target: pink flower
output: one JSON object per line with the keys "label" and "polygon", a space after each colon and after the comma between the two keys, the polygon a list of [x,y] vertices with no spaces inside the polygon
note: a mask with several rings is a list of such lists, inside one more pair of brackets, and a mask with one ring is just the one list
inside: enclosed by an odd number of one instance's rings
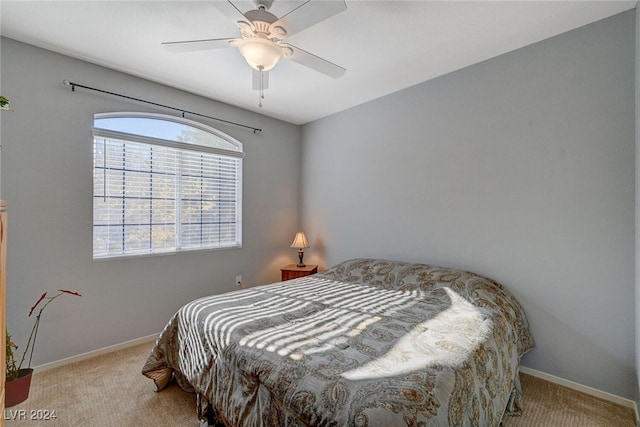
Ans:
{"label": "pink flower", "polygon": [[73,291],[60,289],[59,291],[62,292],[77,296],[81,296],[81,294],[77,292]]}
{"label": "pink flower", "polygon": [[29,317],[30,317],[35,309],[39,304],[42,300],[44,300],[47,294],[47,292],[43,293],[39,300],[35,303],[35,305],[31,307],[31,309],[29,313]]}
{"label": "pink flower", "polygon": [[[47,296],[47,292],[43,293],[35,304],[31,308],[29,312],[29,318],[33,314],[36,309],[39,308],[34,324],[19,362],[15,357],[14,351],[18,348],[12,341],[8,331],[5,332],[7,337],[6,360],[6,378],[17,379],[27,355],[29,355],[28,367],[30,367],[39,325],[43,312],[48,305],[55,299],[64,294],[68,294],[76,296],[82,296],[78,292],[60,289],[56,295],[52,296]],[[46,300],[43,304],[40,303]]]}

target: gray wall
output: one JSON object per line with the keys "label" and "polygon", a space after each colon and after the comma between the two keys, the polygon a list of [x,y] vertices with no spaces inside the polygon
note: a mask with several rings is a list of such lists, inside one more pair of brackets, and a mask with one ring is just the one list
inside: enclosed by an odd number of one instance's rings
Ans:
{"label": "gray wall", "polygon": [[[26,340],[32,319],[26,318],[29,309],[44,290],[53,291],[60,288],[76,290],[83,294],[82,300],[57,300],[47,310],[41,327],[34,361],[37,365],[159,332],[172,314],[185,302],[200,296],[234,289],[234,276],[240,273],[249,285],[279,281],[279,267],[295,260],[297,253],[288,247],[299,225],[299,171],[289,166],[297,164],[300,157],[300,127],[268,118],[124,74],[3,38],[1,55],[1,93],[10,98],[14,113],[2,113],[2,198],[7,200],[9,208],[8,261],[8,326],[20,344]],[[209,251],[176,255],[92,262],[92,122],[94,113],[113,111],[154,111],[168,114],[172,112],[80,89],[74,93],[61,83],[64,79],[263,128],[262,134],[204,119],[204,123],[217,128],[244,143],[245,157],[244,166],[243,245],[241,249]]]}
{"label": "gray wall", "polygon": [[538,346],[522,359],[525,366],[631,399],[636,397],[635,353],[634,240],[634,11],[630,11],[444,76],[303,126],[303,225],[312,247],[307,261],[329,266],[347,258],[365,256],[416,261],[476,271],[502,282],[523,303]]}

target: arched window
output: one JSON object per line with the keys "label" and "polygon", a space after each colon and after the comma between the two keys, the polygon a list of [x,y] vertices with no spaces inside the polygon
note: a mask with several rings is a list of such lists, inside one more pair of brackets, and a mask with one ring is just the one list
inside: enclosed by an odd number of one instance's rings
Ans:
{"label": "arched window", "polygon": [[94,115],[93,212],[93,259],[155,254],[204,249],[241,247],[242,242],[242,144],[229,136],[210,127],[186,119],[156,114],[128,113],[106,113]]}

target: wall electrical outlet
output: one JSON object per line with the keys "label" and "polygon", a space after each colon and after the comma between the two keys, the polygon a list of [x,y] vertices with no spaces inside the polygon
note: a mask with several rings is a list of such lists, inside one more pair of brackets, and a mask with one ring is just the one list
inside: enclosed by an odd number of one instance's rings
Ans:
{"label": "wall electrical outlet", "polygon": [[242,287],[242,277],[241,275],[237,275],[236,277],[235,275],[235,285],[238,287]]}

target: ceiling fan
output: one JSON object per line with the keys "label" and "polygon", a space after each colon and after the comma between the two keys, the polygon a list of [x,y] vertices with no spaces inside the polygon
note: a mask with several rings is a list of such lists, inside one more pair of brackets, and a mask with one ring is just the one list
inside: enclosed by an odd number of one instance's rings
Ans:
{"label": "ceiling fan", "polygon": [[268,88],[268,73],[282,58],[290,60],[334,78],[340,78],[345,72],[345,68],[282,41],[286,38],[345,10],[346,6],[345,0],[307,0],[279,18],[268,11],[274,0],[255,0],[255,9],[243,13],[229,0],[212,2],[216,7],[239,27],[242,38],[223,38],[165,42],[161,44],[170,51],[184,52],[231,47],[237,47],[253,71],[253,89],[260,91],[260,107],[262,107],[263,91]]}

